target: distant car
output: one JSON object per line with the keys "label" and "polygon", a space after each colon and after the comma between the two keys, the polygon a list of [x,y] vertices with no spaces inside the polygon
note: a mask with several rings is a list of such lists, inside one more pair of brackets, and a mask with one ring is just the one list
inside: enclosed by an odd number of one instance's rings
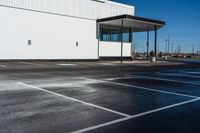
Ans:
{"label": "distant car", "polygon": [[192,58],[192,56],[190,55],[188,55],[184,58]]}
{"label": "distant car", "polygon": [[178,58],[179,56],[178,55],[174,55],[173,58]]}
{"label": "distant car", "polygon": [[173,58],[192,58],[192,56],[190,55],[174,55]]}
{"label": "distant car", "polygon": [[174,55],[173,58],[184,58],[184,56],[182,55]]}
{"label": "distant car", "polygon": [[175,55],[172,57],[177,58],[181,58],[181,55]]}

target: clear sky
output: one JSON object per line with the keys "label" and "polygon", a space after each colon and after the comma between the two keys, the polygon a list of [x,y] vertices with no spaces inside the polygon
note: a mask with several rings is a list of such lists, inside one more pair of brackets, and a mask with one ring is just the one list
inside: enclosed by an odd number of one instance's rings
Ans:
{"label": "clear sky", "polygon": [[[171,38],[171,42],[173,42],[174,46],[174,52],[179,44],[182,48],[182,52],[192,52],[193,47],[193,43],[195,47],[195,51],[199,50],[200,48],[200,0],[112,0],[114,1],[131,5],[134,5],[136,8],[136,16],[148,17],[149,18],[158,19],[166,21],[166,25],[163,29],[159,30],[159,40],[158,42],[160,51],[165,51],[165,40],[167,37],[170,32]],[[134,40],[137,45],[136,47],[138,51],[144,51],[146,48],[146,33],[135,34],[135,40]],[[152,39],[151,41],[151,45],[153,45],[153,41]],[[153,32],[151,34],[153,35]],[[153,39],[153,36],[151,38]]]}

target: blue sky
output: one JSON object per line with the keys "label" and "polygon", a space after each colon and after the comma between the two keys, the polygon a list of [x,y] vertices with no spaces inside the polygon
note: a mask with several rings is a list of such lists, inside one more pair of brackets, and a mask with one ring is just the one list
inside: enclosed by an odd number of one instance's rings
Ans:
{"label": "blue sky", "polygon": [[[172,42],[174,43],[174,52],[179,44],[182,48],[183,53],[184,52],[192,52],[192,45],[194,44],[195,48],[195,52],[196,51],[200,49],[198,45],[200,45],[200,0],[112,0],[114,1],[131,5],[134,5],[136,8],[136,16],[148,17],[149,18],[158,19],[166,21],[166,25],[163,29],[159,30],[159,40],[158,42],[160,51],[165,51],[165,40],[167,37],[170,32]],[[137,46],[136,47],[138,51],[143,51],[147,48],[145,47],[146,41],[146,33],[135,34],[135,40],[134,40]],[[153,36],[151,36],[152,40],[151,39],[151,44],[153,47]],[[153,31],[151,34],[153,35]]]}

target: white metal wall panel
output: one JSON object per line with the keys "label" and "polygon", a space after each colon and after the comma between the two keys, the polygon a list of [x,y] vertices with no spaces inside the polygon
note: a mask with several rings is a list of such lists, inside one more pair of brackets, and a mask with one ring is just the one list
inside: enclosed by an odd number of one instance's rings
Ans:
{"label": "white metal wall panel", "polygon": [[[0,17],[3,18],[0,22],[0,60],[5,59],[96,59],[98,58],[97,54],[98,42],[96,38],[96,21],[91,20],[68,17],[41,13],[23,10],[4,7],[0,7]],[[32,45],[28,45],[28,40],[32,40]],[[76,42],[78,42],[80,46],[76,46]]]}
{"label": "white metal wall panel", "polygon": [[33,10],[46,12],[59,14],[72,16],[85,18],[90,19],[104,18],[105,17],[114,16],[123,14],[127,14],[134,15],[134,7],[110,1],[104,0],[106,2],[101,2],[90,0],[0,0],[0,5],[6,6],[15,7]]}
{"label": "white metal wall panel", "polygon": [[[123,14],[129,14],[134,15],[134,7],[129,6],[120,4],[110,1],[105,0],[105,3],[97,2],[89,0],[0,0],[0,17],[2,18],[0,22],[0,60],[3,59],[97,59],[98,42],[96,38],[96,19],[101,18]],[[100,42],[100,56],[120,56],[120,44],[116,43],[106,42]],[[129,56],[130,54],[131,44],[125,44],[124,47],[124,56]],[[66,15],[67,16],[53,15],[49,14],[40,12],[46,12],[50,13]],[[18,9],[16,7],[25,9],[39,11],[39,12],[30,11]],[[28,45],[28,40],[32,40],[32,45]],[[75,42],[79,42],[79,46],[77,47]],[[15,7],[16,8],[12,8],[8,7]]]}
{"label": "white metal wall panel", "polygon": [[[121,55],[121,43],[119,42],[102,42],[101,40],[100,45],[100,57],[120,57]],[[124,43],[123,46],[123,56],[126,57],[131,57],[131,43]]]}

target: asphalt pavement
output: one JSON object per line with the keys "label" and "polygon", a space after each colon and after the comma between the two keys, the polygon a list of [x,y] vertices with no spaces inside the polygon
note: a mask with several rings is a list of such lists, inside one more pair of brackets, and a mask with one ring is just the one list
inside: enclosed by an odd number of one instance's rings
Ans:
{"label": "asphalt pavement", "polygon": [[200,128],[200,64],[165,62],[152,63],[146,62],[126,62],[123,64],[116,62],[75,62],[53,61],[36,61],[32,62],[22,61],[16,62],[0,62],[0,133],[65,133],[69,132],[80,133],[82,132],[93,133],[167,133],[171,132],[176,133],[200,133]]}

